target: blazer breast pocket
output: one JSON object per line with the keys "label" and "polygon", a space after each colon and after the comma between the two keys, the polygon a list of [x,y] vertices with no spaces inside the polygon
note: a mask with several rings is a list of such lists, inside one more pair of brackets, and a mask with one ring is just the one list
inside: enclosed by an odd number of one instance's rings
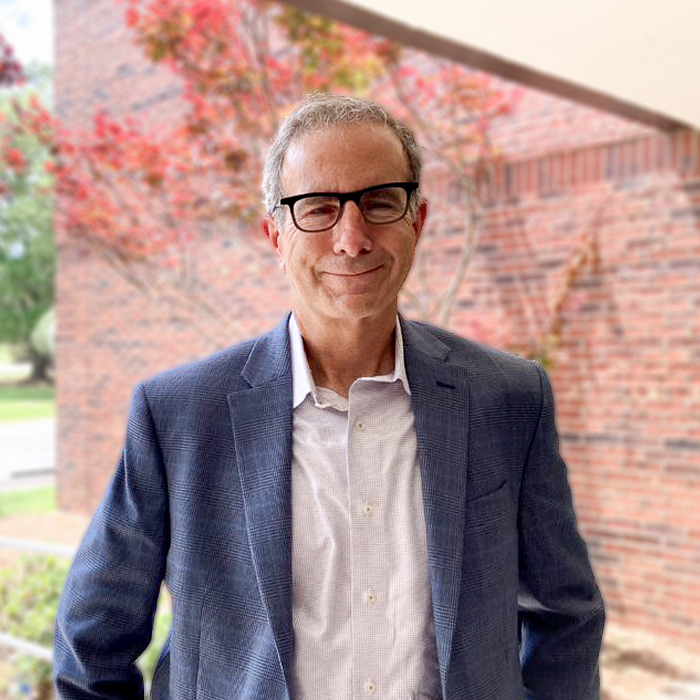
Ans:
{"label": "blazer breast pocket", "polygon": [[507,491],[507,481],[505,478],[497,487],[488,491],[484,493],[479,493],[476,495],[471,495],[467,497],[466,501],[467,507],[471,504],[475,503],[484,499],[489,499],[500,494],[501,491]]}
{"label": "blazer breast pocket", "polygon": [[506,540],[517,535],[517,518],[516,505],[513,501],[508,483],[505,479],[495,490],[467,500],[465,504],[465,546],[468,542],[479,550],[487,550],[491,548],[500,546]]}

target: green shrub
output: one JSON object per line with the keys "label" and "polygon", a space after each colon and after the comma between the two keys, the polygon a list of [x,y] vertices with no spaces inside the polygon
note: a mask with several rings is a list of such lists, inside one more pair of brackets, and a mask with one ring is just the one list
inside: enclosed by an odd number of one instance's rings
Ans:
{"label": "green shrub", "polygon": [[151,642],[148,647],[137,661],[137,663],[143,674],[146,687],[149,688],[163,647],[169,635],[172,623],[172,613],[159,604],[156,614]]}
{"label": "green shrub", "polygon": [[[49,556],[35,555],[22,558],[18,566],[0,570],[0,631],[11,636],[38,644],[53,649],[55,621],[60,598],[70,566],[67,560]],[[53,690],[53,671],[51,663],[17,652],[14,666],[15,676],[11,679],[0,679],[0,690],[10,690],[16,697],[26,698],[30,692],[37,699],[51,698]],[[157,612],[151,644],[137,662],[144,676],[146,684],[150,685],[160,653],[169,633],[172,617],[167,604],[160,605]]]}
{"label": "green shrub", "polygon": [[[9,635],[51,648],[53,647],[54,625],[60,594],[63,588],[69,567],[67,562],[53,557],[33,556],[21,558],[19,566],[0,571],[0,630]],[[12,680],[11,689],[20,697],[24,695],[23,689],[31,688],[38,698],[50,697],[52,685],[52,668],[50,663],[30,656],[17,654],[15,668],[16,676]]]}

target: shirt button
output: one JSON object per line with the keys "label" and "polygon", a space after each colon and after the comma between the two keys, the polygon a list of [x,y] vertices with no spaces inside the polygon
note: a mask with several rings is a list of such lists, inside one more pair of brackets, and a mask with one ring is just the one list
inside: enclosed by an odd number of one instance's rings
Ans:
{"label": "shirt button", "polygon": [[367,605],[372,605],[376,604],[377,600],[377,594],[372,590],[370,589],[364,592],[364,600]]}
{"label": "shirt button", "polygon": [[356,426],[357,430],[362,431],[364,431],[365,427],[365,424],[363,420],[361,419],[359,419],[356,424]]}
{"label": "shirt button", "polygon": [[371,680],[366,680],[364,684],[364,690],[367,695],[375,695],[377,688],[375,681]]}
{"label": "shirt button", "polygon": [[361,509],[362,515],[368,517],[372,515],[373,513],[373,506],[368,502],[364,502]]}

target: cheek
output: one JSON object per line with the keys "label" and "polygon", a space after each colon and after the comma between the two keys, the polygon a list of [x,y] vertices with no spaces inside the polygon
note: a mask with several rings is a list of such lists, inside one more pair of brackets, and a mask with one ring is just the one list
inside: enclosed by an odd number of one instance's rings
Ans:
{"label": "cheek", "polygon": [[281,267],[286,274],[291,273],[292,275],[299,266],[299,262],[301,258],[300,251],[297,246],[298,242],[295,238],[292,232],[286,231],[278,251]]}
{"label": "cheek", "polygon": [[313,259],[305,248],[299,248],[295,245],[291,245],[285,254],[283,262],[283,269],[294,285],[299,286],[308,286],[309,282],[313,276]]}
{"label": "cheek", "polygon": [[415,236],[407,235],[404,240],[400,250],[397,256],[406,264],[410,264],[414,258],[417,242]]}
{"label": "cheek", "polygon": [[288,268],[294,270],[298,276],[309,277],[315,276],[314,270],[323,267],[322,261],[327,252],[323,245],[323,241],[307,240],[290,240],[288,248],[285,257]]}

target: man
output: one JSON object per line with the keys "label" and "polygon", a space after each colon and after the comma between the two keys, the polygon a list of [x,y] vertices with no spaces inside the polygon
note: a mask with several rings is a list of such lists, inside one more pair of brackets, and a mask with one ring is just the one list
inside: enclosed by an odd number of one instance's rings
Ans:
{"label": "man", "polygon": [[422,159],[412,134],[377,105],[346,97],[316,95],[306,99],[285,122],[268,155],[263,185],[268,213],[263,224],[291,286],[293,314],[271,333],[143,383],[135,393],[120,467],[80,549],[66,586],[57,620],[55,668],[59,696],[73,699],[142,697],[142,681],[133,663],[148,643],[159,586],[164,578],[173,598],[173,628],[153,679],[152,697],[233,700],[420,700],[592,700],[599,697],[598,660],[604,609],[575,520],[564,465],[558,454],[552,394],[545,374],[535,363],[470,342],[426,325],[407,322],[397,314],[397,296],[410,269],[428,208],[417,190]]}

